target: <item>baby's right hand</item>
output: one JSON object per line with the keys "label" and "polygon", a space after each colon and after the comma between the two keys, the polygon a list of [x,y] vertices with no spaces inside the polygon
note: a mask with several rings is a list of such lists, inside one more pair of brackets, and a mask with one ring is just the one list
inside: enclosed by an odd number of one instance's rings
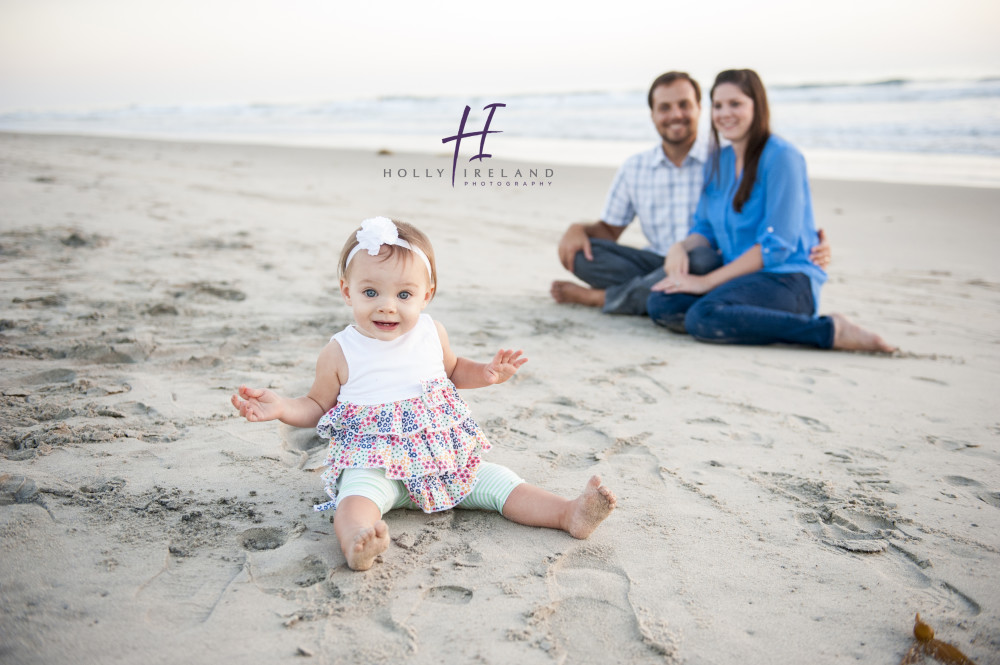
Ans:
{"label": "baby's right hand", "polygon": [[231,402],[241,415],[251,422],[259,422],[272,420],[280,417],[280,406],[283,399],[271,390],[250,388],[241,384],[238,394],[232,395]]}

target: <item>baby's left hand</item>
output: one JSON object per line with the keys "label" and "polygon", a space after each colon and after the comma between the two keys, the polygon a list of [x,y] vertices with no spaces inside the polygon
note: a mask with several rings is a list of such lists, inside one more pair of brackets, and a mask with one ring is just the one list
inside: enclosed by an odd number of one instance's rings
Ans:
{"label": "baby's left hand", "polygon": [[517,371],[529,359],[521,357],[522,351],[506,350],[500,349],[491,361],[484,366],[485,381],[489,384],[498,384],[504,382],[514,375]]}

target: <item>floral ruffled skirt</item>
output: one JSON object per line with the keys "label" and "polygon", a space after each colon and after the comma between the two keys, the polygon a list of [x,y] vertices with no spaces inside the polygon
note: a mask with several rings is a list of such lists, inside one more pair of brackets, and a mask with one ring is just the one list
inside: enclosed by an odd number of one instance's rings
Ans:
{"label": "floral ruffled skirt", "polygon": [[491,447],[452,382],[446,378],[423,382],[423,392],[420,396],[391,403],[372,405],[341,403],[322,416],[317,425],[317,435],[330,440],[327,469],[322,476],[331,501],[315,506],[315,510],[325,510],[337,505],[336,482],[342,470],[350,468],[384,468],[388,479],[403,481],[410,497],[425,513],[451,509],[473,490],[482,454]]}

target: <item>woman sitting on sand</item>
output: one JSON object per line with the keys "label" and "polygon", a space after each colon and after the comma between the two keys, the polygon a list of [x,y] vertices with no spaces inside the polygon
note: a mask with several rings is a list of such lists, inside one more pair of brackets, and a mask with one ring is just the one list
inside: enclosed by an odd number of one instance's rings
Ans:
{"label": "woman sitting on sand", "polygon": [[[764,87],[755,71],[746,69],[721,71],[711,88],[713,155],[695,217],[695,223],[687,238],[671,247],[665,259],[666,278],[655,284],[646,304],[652,321],[676,332],[687,332],[700,341],[739,344],[793,343],[825,348],[890,352],[894,350],[886,341],[837,314],[817,318],[820,288],[826,280],[826,273],[809,259],[810,249],[818,243],[804,158],[792,144],[770,133],[768,104]],[[700,277],[689,273],[688,253],[702,246],[722,251],[723,266]],[[720,149],[719,134],[732,144]]]}

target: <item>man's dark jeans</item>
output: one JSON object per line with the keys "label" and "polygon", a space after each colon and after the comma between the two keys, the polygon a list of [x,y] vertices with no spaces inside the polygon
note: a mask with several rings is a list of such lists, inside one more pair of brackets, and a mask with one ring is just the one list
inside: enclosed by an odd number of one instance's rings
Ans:
{"label": "man's dark jeans", "polygon": [[[577,253],[574,263],[574,274],[593,288],[605,290],[605,304],[603,308],[604,313],[640,315],[647,315],[647,301],[651,292],[649,288],[665,277],[664,257],[653,252],[625,246],[609,240],[591,239],[593,260],[587,260],[581,252]],[[721,256],[709,247],[700,247],[689,254],[690,263],[689,272],[698,275],[709,273],[722,265]]]}

